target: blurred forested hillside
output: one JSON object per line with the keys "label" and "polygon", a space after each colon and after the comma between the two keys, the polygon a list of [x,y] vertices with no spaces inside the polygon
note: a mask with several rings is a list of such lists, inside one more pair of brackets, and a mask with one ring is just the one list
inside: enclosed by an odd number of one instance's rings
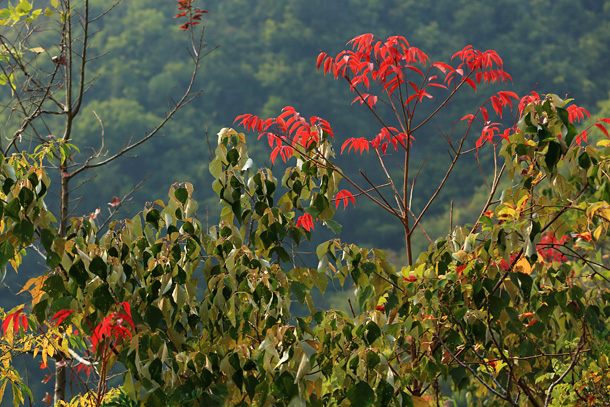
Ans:
{"label": "blurred forested hillside", "polygon": [[[126,192],[147,175],[151,174],[128,210],[139,211],[144,202],[161,198],[172,182],[188,180],[195,185],[203,219],[215,213],[216,203],[209,186],[208,165],[211,156],[208,142],[213,146],[220,128],[230,126],[239,114],[277,115],[282,107],[289,104],[306,116],[317,115],[329,120],[334,129],[338,147],[347,137],[375,135],[379,127],[370,115],[356,104],[350,107],[353,97],[346,84],[316,72],[315,62],[320,49],[335,56],[353,36],[370,31],[384,40],[388,35],[401,35],[435,60],[447,62],[455,52],[470,44],[479,50],[495,49],[505,61],[505,69],[513,76],[514,84],[483,88],[452,103],[415,141],[416,158],[421,161],[431,153],[417,180],[415,201],[416,207],[434,190],[448,160],[441,132],[449,133],[455,121],[474,110],[495,91],[508,89],[522,95],[530,92],[567,94],[595,113],[597,103],[608,99],[610,87],[610,0],[424,0],[218,0],[196,5],[211,12],[204,16],[208,49],[216,48],[205,60],[196,86],[204,93],[164,129],[163,135],[137,150],[135,159],[124,158],[105,169],[79,191],[85,196],[76,212],[88,213]],[[111,152],[118,150],[130,137],[141,135],[167,111],[173,97],[179,95],[189,77],[188,34],[178,30],[175,1],[131,0],[123,2],[97,23],[91,54],[106,54],[92,63],[89,79],[97,78],[78,122],[73,142],[86,154],[86,145],[98,146],[101,127],[93,112],[103,121],[106,148]],[[382,216],[368,214],[372,206],[361,198],[356,209],[340,219],[348,236],[358,243],[399,250],[402,246],[401,227],[385,224]],[[469,215],[464,208],[483,182],[473,159],[454,174],[434,210],[439,216],[447,212],[450,198],[456,202],[456,215]],[[268,159],[266,143],[256,143],[253,133],[251,145],[260,166]],[[448,220],[428,224],[433,238],[448,230]],[[340,159],[347,168],[363,165],[352,155]],[[115,0],[94,0],[101,11]],[[475,129],[471,140],[472,146],[478,136]],[[372,228],[377,241],[370,241]]]}

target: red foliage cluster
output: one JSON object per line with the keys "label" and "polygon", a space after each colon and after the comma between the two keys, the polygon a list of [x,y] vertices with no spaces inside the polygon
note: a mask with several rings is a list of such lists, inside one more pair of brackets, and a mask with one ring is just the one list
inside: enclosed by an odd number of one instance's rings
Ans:
{"label": "red foliage cluster", "polygon": [[190,29],[195,25],[200,24],[200,21],[204,13],[209,13],[209,12],[192,6],[193,0],[178,0],[178,10],[182,12],[174,16],[174,18],[180,18],[184,17],[188,19],[188,21],[179,27],[181,30],[186,31]]}
{"label": "red foliage cluster", "polygon": [[306,230],[309,231],[314,230],[314,227],[313,220],[312,216],[307,213],[305,213],[297,219],[296,227],[301,227]]}
{"label": "red foliage cluster", "polygon": [[288,106],[282,109],[282,113],[276,118],[271,118],[263,120],[254,115],[248,114],[241,115],[236,118],[234,122],[241,121],[238,123],[247,129],[259,132],[258,140],[265,135],[272,150],[270,157],[273,164],[275,159],[279,153],[285,163],[295,149],[298,151],[308,150],[319,145],[321,132],[326,132],[329,136],[334,137],[333,132],[328,121],[315,116],[310,117],[309,121],[300,115],[293,107]]}
{"label": "red foliage cluster", "polygon": [[339,191],[334,198],[336,207],[337,209],[341,201],[344,205],[344,209],[346,209],[348,205],[348,201],[351,201],[354,206],[356,205],[355,200],[355,199],[352,193],[347,190],[343,190]]}
{"label": "red foliage cluster", "polygon": [[5,335],[12,320],[13,324],[13,328],[15,333],[17,333],[21,324],[25,332],[26,329],[27,331],[28,323],[26,316],[21,314],[24,308],[21,308],[15,312],[6,316],[5,320],[3,321],[2,326],[3,335]]}
{"label": "red foliage cluster", "polygon": [[[126,301],[118,304],[124,312],[117,311],[113,312],[108,316],[103,318],[94,330],[91,340],[94,351],[99,343],[114,339],[118,341],[132,336],[130,329],[135,331],[135,327],[131,315],[130,305]],[[75,310],[59,310],[51,319],[51,323],[53,323],[57,326],[64,322]]]}
{"label": "red foliage cluster", "polygon": [[82,372],[86,373],[87,377],[89,377],[92,370],[92,366],[90,365],[86,365],[82,363],[79,363],[79,364],[75,366],[76,372],[79,373],[82,371]]}
{"label": "red foliage cluster", "polygon": [[553,232],[550,232],[543,236],[538,246],[538,252],[541,256],[543,261],[548,263],[557,261],[558,262],[564,262],[569,259],[560,251],[555,248],[557,246],[561,246],[565,244],[570,238],[569,236],[564,236],[558,240]]}
{"label": "red foliage cluster", "polygon": [[129,325],[134,332],[135,328],[131,315],[130,306],[126,301],[120,304],[125,312],[112,312],[108,317],[103,318],[102,322],[98,324],[91,338],[94,351],[99,343],[108,340],[112,340],[113,338],[117,341],[124,339],[127,337],[131,338],[132,334],[128,328]]}
{"label": "red foliage cluster", "polygon": [[[378,83],[389,97],[401,84],[407,84],[414,92],[406,96],[403,103],[407,105],[414,100],[421,102],[424,97],[434,99],[426,88],[432,87],[447,88],[458,77],[476,90],[479,83],[506,82],[513,79],[503,69],[503,62],[496,52],[491,50],[483,52],[475,50],[470,45],[454,55],[451,59],[458,58],[463,62],[456,68],[441,62],[435,62],[430,65],[445,75],[444,84],[435,82],[438,76],[429,76],[422,71],[416,64],[426,66],[431,60],[422,50],[411,46],[403,36],[391,36],[385,41],[376,40],[373,34],[361,34],[347,43],[352,45],[352,50],[343,50],[334,59],[323,52],[317,57],[317,69],[323,68],[324,74],[331,72],[337,79],[340,75],[349,80],[352,90],[356,90],[358,85],[369,90],[371,80]],[[425,80],[419,85],[405,78],[408,71],[415,72]],[[368,105],[373,108],[377,100],[376,96],[371,103],[371,94],[358,92],[361,103],[369,100]]]}
{"label": "red foliage cluster", "polygon": [[[397,152],[399,145],[406,150],[406,141],[408,137],[404,132],[399,132],[395,127],[384,127],[375,137],[374,139],[370,141],[363,137],[357,138],[349,138],[342,144],[341,153],[347,148],[349,152],[352,148],[357,152],[364,153],[364,150],[369,151],[369,146],[373,147],[376,150],[380,150],[384,154],[386,153],[388,145],[391,144]],[[411,135],[410,142],[411,142],[415,139]]]}
{"label": "red foliage cluster", "polygon": [[[556,247],[563,246],[571,238],[568,236],[564,236],[560,239],[557,239],[554,232],[547,232],[541,239],[537,246],[538,257],[539,261],[546,263],[559,262],[565,262],[569,259]],[[501,260],[498,265],[503,271],[508,271],[511,265],[516,262],[518,253],[513,253],[510,258],[511,261]]]}

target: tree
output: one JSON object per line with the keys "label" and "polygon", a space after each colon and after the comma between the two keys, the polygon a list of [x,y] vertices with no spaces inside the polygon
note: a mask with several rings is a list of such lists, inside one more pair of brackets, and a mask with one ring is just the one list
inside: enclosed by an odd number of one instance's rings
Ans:
{"label": "tree", "polygon": [[[116,403],[108,395],[108,373],[115,367],[122,375],[121,391],[109,395],[145,405],[390,405],[409,406],[440,405],[450,396],[441,392],[443,382],[450,383],[455,394],[468,391],[470,405],[554,405],[603,402],[608,390],[598,386],[607,365],[606,327],[610,313],[609,274],[605,250],[610,223],[608,179],[609,140],[587,144],[590,131],[597,129],[607,135],[604,118],[579,133],[574,124],[589,113],[555,95],[530,94],[522,98],[505,90],[491,95],[473,114],[465,115],[445,138],[450,160],[436,190],[419,213],[411,205],[418,173],[409,164],[422,127],[465,89],[487,92],[486,85],[511,81],[497,52],[463,48],[448,62],[430,62],[426,54],[397,35],[382,41],[367,33],[351,40],[352,47],[333,58],[322,52],[316,64],[324,73],[347,80],[359,103],[381,124],[379,135],[345,138],[340,152],[374,155],[381,175],[344,173],[335,163],[334,134],[329,122],[319,117],[306,118],[288,106],[275,118],[263,119],[246,113],[235,120],[270,143],[270,161],[291,163],[285,168],[257,168],[248,154],[245,134],[226,128],[220,131],[210,171],[222,208],[218,223],[206,231],[197,217],[192,184],[173,184],[167,199],[150,203],[135,217],[101,226],[94,216],[69,218],[62,234],[43,202],[51,183],[43,165],[53,145],[6,158],[2,168],[4,232],[0,250],[4,263],[18,264],[19,249],[40,244],[50,270],[27,284],[34,300],[7,312],[3,324],[5,357],[30,349],[44,359],[61,353],[69,365],[76,362],[95,370],[98,386],[79,397],[93,404]],[[421,221],[462,156],[492,149],[491,169],[482,163],[483,173],[491,174],[488,196],[475,225],[453,227],[449,235],[433,241],[421,227]],[[356,199],[369,199],[403,226],[407,265],[392,266],[384,252],[333,239],[317,244],[315,255],[306,253],[308,242],[322,226],[340,235],[342,226],[333,219],[338,206],[356,205]],[[323,295],[331,281],[354,286],[356,297],[350,313],[318,309],[311,294],[315,286]],[[10,382],[18,394],[26,390],[13,368],[3,364],[3,386]],[[413,239],[417,230],[431,241],[427,251],[413,253]],[[503,131],[500,122],[514,106],[518,119]],[[418,117],[423,103],[436,103],[428,116]],[[294,313],[293,300],[305,306],[304,315]],[[510,186],[497,197],[503,177]],[[471,130],[481,130],[469,148]],[[500,119],[489,120],[492,110]]]}
{"label": "tree", "polygon": [[[59,303],[49,302],[42,292],[53,293],[49,285],[56,277],[68,278],[68,269],[62,270],[64,248],[58,248],[66,241],[71,248],[74,242],[72,216],[82,197],[75,197],[74,192],[88,181],[83,176],[135,151],[158,134],[168,121],[198,95],[194,83],[204,53],[203,30],[196,30],[204,11],[193,6],[190,0],[178,0],[178,17],[184,24],[179,28],[190,33],[189,51],[192,68],[185,87],[158,122],[150,121],[146,132],[125,140],[122,147],[106,150],[103,120],[112,119],[94,114],[101,128],[98,140],[82,140],[83,134],[75,131],[81,121],[90,119],[82,113],[89,90],[95,85],[96,79],[91,77],[89,67],[101,55],[90,55],[91,41],[100,22],[118,3],[105,10],[95,9],[88,0],[81,4],[55,0],[45,10],[33,8],[33,3],[23,0],[17,6],[0,9],[0,24],[6,28],[0,37],[0,83],[10,95],[1,101],[5,140],[0,147],[3,158],[2,227],[0,266],[4,269],[8,261],[16,271],[27,252],[38,253],[46,262],[47,272],[31,278],[21,292],[28,290],[34,295],[28,309],[42,322],[41,317],[51,310],[62,311],[55,321],[61,321],[70,315],[67,297],[62,295]],[[89,371],[95,362],[85,359],[69,348],[67,336],[71,334],[41,327],[37,332],[17,339],[18,334],[28,332],[28,325],[23,304],[16,307],[4,318],[3,331],[6,341],[3,346],[2,394],[9,382],[13,385],[13,398],[16,405],[32,394],[22,382],[11,361],[14,353],[41,353],[44,367],[49,357],[55,360],[55,403],[65,399],[66,383],[66,367],[75,369],[78,363]],[[140,184],[120,198],[116,197],[109,203],[110,210],[107,216],[98,210],[88,215],[89,222],[97,218],[103,229]],[[95,400],[98,406],[106,391],[106,369],[101,365],[101,374]],[[50,190],[58,199],[47,206],[41,200]],[[94,303],[108,301],[107,293],[98,290]],[[75,142],[90,152],[82,155]],[[113,327],[114,331],[125,335],[126,331]],[[50,178],[55,178],[57,186],[51,187]]]}

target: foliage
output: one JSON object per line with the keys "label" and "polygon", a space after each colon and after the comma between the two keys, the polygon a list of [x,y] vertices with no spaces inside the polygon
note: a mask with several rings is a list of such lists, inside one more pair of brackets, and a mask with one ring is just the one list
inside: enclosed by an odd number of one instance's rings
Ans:
{"label": "foliage", "polygon": [[[209,169],[221,208],[218,222],[207,230],[197,218],[198,205],[189,182],[172,184],[166,200],[155,200],[130,219],[105,223],[94,214],[82,217],[54,216],[44,203],[52,184],[46,169],[59,161],[62,183],[75,173],[67,168],[76,149],[67,139],[45,141],[37,150],[7,155],[2,163],[0,263],[18,270],[27,248],[36,247],[48,269],[25,284],[33,300],[2,313],[2,395],[10,383],[15,406],[24,402],[28,389],[11,363],[18,354],[30,353],[46,364],[50,357],[76,371],[78,365],[90,367],[98,385],[72,400],[69,405],[114,405],[122,400],[146,406],[171,405],[412,406],[441,405],[449,396],[441,393],[440,382],[449,382],[455,392],[470,392],[470,405],[559,405],[570,402],[603,402],[606,398],[607,338],[610,313],[609,273],[605,252],[610,224],[609,140],[587,145],[590,130],[604,131],[609,119],[601,119],[580,133],[575,126],[587,111],[555,95],[530,94],[522,98],[505,90],[491,96],[445,138],[451,157],[434,193],[417,213],[411,203],[415,180],[410,154],[424,124],[439,114],[458,92],[511,80],[497,52],[463,48],[448,62],[432,62],[424,52],[397,35],[382,41],[367,33],[351,40],[352,48],[332,57],[322,52],[316,64],[325,73],[344,80],[382,128],[374,136],[344,138],[342,153],[372,154],[377,161],[382,185],[363,172],[362,183],[335,163],[334,132],[329,122],[315,115],[307,119],[290,106],[270,120],[246,113],[235,120],[268,142],[275,168],[257,167],[249,155],[245,134],[226,128],[221,130]],[[432,241],[423,253],[414,252],[411,238],[462,156],[473,129],[480,129],[473,152],[492,149],[493,179],[476,225],[455,227],[447,237]],[[341,202],[345,208],[367,198],[403,227],[408,264],[393,266],[384,252],[333,239],[318,244],[314,253],[306,253],[310,239],[323,228],[340,235],[343,227],[333,218]],[[331,283],[354,287],[356,298],[350,313],[316,308],[312,295],[314,288],[324,294]],[[502,114],[515,106],[520,120],[501,131]],[[122,373],[122,390],[108,390],[112,368]],[[510,184],[497,199],[496,192],[504,175]],[[288,165],[280,171],[278,157]],[[386,170],[391,163],[401,171]],[[490,111],[501,119],[489,120]],[[294,301],[304,306],[295,312]]]}

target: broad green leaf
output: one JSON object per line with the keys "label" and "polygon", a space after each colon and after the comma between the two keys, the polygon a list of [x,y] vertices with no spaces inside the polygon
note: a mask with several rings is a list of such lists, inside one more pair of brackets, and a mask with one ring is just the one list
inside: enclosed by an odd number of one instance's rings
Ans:
{"label": "broad green leaf", "polygon": [[14,250],[15,250],[12,244],[7,240],[6,240],[0,243],[0,269],[4,268],[4,267],[8,262],[10,260],[14,257]]}
{"label": "broad green leaf", "polygon": [[331,231],[336,234],[341,234],[342,230],[342,225],[335,221],[331,219],[328,219],[324,221],[324,222]]}
{"label": "broad green leaf", "polygon": [[375,400],[375,394],[368,383],[361,381],[352,387],[347,391],[347,397],[353,407],[364,407],[369,406],[373,404]]}
{"label": "broad green leaf", "polygon": [[92,295],[91,302],[102,314],[106,314],[112,306],[116,301],[113,297],[109,290],[107,285],[101,285],[94,290]]}

